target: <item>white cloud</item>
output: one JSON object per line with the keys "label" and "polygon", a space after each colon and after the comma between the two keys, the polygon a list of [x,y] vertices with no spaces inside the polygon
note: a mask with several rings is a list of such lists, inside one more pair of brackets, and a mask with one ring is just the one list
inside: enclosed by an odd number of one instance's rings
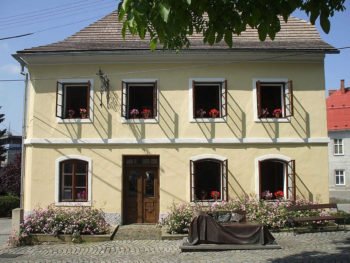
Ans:
{"label": "white cloud", "polygon": [[0,66],[0,73],[11,74],[19,74],[21,70],[20,66],[15,64],[6,64],[2,66]]}

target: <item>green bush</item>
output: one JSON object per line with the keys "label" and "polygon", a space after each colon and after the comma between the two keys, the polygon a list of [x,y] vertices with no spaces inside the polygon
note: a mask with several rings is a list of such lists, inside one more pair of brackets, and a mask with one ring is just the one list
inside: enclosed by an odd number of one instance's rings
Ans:
{"label": "green bush", "polygon": [[7,217],[11,216],[12,210],[19,207],[20,205],[20,201],[19,197],[14,196],[10,195],[6,195],[4,196],[0,196],[0,217]]}

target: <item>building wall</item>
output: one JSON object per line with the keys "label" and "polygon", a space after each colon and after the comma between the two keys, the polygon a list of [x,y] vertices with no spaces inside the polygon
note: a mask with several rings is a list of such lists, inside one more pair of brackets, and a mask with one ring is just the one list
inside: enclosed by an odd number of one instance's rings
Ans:
{"label": "building wall", "polygon": [[[330,198],[335,201],[342,203],[347,202],[345,203],[350,203],[350,131],[336,131],[332,132],[329,132],[330,141],[329,146],[329,182]],[[334,139],[343,139],[344,149],[344,155],[334,155]],[[345,170],[345,186],[336,185],[335,180],[335,170]]]}
{"label": "building wall", "polygon": [[[275,62],[263,63],[242,63],[204,66],[200,64],[161,64],[157,63],[149,64],[135,64],[131,63],[107,65],[58,65],[32,66],[30,69],[32,84],[30,99],[28,138],[199,138],[248,138],[261,137],[272,138],[283,137],[296,138],[327,137],[325,111],[325,102],[323,68],[323,63],[279,63]],[[290,123],[276,124],[263,124],[254,122],[253,78],[284,78],[293,80],[295,114]],[[56,80],[67,78],[83,77],[94,79],[94,120],[92,124],[75,125],[58,123],[55,116],[56,94]],[[153,125],[149,124],[139,129],[139,125],[123,124],[120,117],[121,89],[121,80],[126,79],[136,79],[143,78],[158,79],[159,97],[159,122]],[[189,123],[189,78],[207,78],[226,78],[228,83],[228,117],[226,123]],[[99,66],[107,73],[111,84],[111,95],[110,108],[99,106],[99,94],[100,82],[96,75]]]}
{"label": "building wall", "polygon": [[[157,63],[138,63],[30,66],[31,78],[28,115],[28,130],[26,144],[25,210],[28,212],[37,206],[45,206],[55,201],[55,161],[62,156],[71,155],[81,155],[92,159],[92,206],[103,209],[119,222],[122,211],[122,155],[135,154],[155,154],[160,156],[160,215],[165,214],[173,201],[178,202],[190,200],[189,159],[200,154],[216,154],[227,158],[229,167],[229,197],[240,196],[244,194],[257,194],[256,159],[269,154],[279,154],[296,160],[297,184],[297,197],[323,202],[328,201],[328,182],[327,141],[323,62],[321,58],[318,62],[247,62],[205,64]],[[266,122],[262,123],[254,121],[253,80],[257,78],[284,78],[293,80],[294,94],[294,116],[287,122]],[[71,79],[76,77],[94,79],[94,111],[92,123],[59,123],[55,117],[56,91],[56,80],[61,79]],[[228,116],[225,122],[190,122],[189,111],[189,87],[191,78],[227,78],[228,88]],[[159,120],[155,123],[123,123],[120,116],[121,102],[121,80],[136,78],[157,79],[159,91]],[[110,77],[111,91],[111,100],[108,108],[104,105],[100,107],[99,80],[96,75],[99,67]]]}
{"label": "building wall", "polygon": [[269,154],[279,154],[296,160],[296,182],[298,198],[322,202],[328,202],[328,182],[326,174],[328,167],[327,162],[319,162],[327,158],[327,148],[322,145],[281,145],[277,148],[273,145],[259,145],[255,144],[250,146],[240,145],[209,145],[195,146],[177,145],[140,147],[136,145],[132,146],[77,146],[51,146],[29,147],[27,151],[27,157],[33,164],[31,168],[27,167],[27,175],[25,179],[25,210],[29,211],[38,206],[42,207],[55,202],[55,160],[63,156],[70,155],[77,155],[92,158],[92,206],[101,208],[108,213],[120,215],[122,211],[122,155],[129,155],[152,154],[160,156],[160,215],[166,213],[172,202],[190,202],[190,183],[189,162],[191,157],[202,154],[214,154],[222,156],[228,159],[228,172],[229,198],[240,197],[245,194],[256,195],[256,187],[258,183],[256,176],[256,158]]}

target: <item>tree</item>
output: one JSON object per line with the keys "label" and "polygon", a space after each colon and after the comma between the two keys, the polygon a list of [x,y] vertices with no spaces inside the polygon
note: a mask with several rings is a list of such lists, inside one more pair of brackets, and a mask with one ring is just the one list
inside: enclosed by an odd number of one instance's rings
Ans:
{"label": "tree", "polygon": [[[1,139],[0,142],[0,163],[6,160],[6,157],[4,155],[6,152],[6,150],[2,144]],[[1,130],[0,128],[0,138],[5,135],[6,131],[6,129]],[[5,118],[4,117],[5,115],[0,113],[0,123],[2,123],[3,122]],[[1,106],[0,108],[1,110]]]}
{"label": "tree", "polygon": [[21,172],[21,158],[20,154],[17,154],[13,162],[9,163],[4,167],[2,172],[0,174],[0,195],[7,194],[11,194],[16,196],[20,196],[20,192]]}
{"label": "tree", "polygon": [[199,33],[203,35],[204,42],[212,45],[224,40],[229,47],[233,46],[232,35],[238,35],[249,27],[257,29],[261,41],[265,40],[267,36],[274,40],[276,33],[280,31],[280,16],[286,23],[291,14],[298,9],[306,13],[310,18],[312,25],[319,17],[321,26],[324,32],[328,33],[330,30],[330,23],[329,18],[333,16],[336,11],[345,11],[345,0],[149,0],[145,1],[133,0],[124,0],[120,2],[118,9],[119,15],[119,20],[123,22],[122,34],[124,38],[128,29],[132,35],[137,35],[143,40],[148,32],[150,39],[150,48],[155,49],[158,43],[162,44],[164,49],[180,49],[184,47],[189,47],[190,43],[188,37],[195,33]]}

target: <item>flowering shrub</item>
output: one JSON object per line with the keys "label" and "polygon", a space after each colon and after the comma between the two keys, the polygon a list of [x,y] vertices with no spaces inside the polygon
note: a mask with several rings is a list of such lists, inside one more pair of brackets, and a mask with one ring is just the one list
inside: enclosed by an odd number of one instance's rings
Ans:
{"label": "flowering shrub", "polygon": [[[200,206],[199,203],[195,204],[183,203],[179,205],[173,204],[170,210],[171,210],[168,216],[160,222],[160,225],[167,227],[169,233],[185,233],[188,231],[192,218],[197,215],[199,211],[209,212],[224,211],[242,210],[246,212],[246,218],[248,222],[255,222],[266,226],[271,229],[278,229],[286,227],[288,217],[297,217],[315,215],[320,215],[320,213],[328,213],[325,211],[292,211],[294,212],[287,211],[287,207],[288,207],[294,204],[290,201],[283,201],[277,200],[274,202],[267,202],[263,200],[260,200],[254,196],[244,196],[246,197],[233,199],[227,202],[226,201],[218,202],[214,202],[209,206]],[[313,203],[305,200],[296,200],[295,205],[311,204]]]}
{"label": "flowering shrub", "polygon": [[184,203],[177,205],[174,202],[170,209],[170,212],[167,217],[160,222],[160,225],[166,227],[168,232],[172,234],[180,233],[184,233],[188,232],[188,228],[191,222],[194,215],[194,207],[193,207],[188,203]]}
{"label": "flowering shrub", "polygon": [[40,208],[34,210],[32,214],[25,218],[24,222],[21,226],[21,234],[43,233],[48,234],[52,234],[56,236],[59,234],[71,234],[75,233],[84,234],[103,234],[108,233],[109,227],[104,218],[104,213],[100,210],[92,208],[82,207],[76,207],[68,209],[55,207],[52,205],[45,209]]}

